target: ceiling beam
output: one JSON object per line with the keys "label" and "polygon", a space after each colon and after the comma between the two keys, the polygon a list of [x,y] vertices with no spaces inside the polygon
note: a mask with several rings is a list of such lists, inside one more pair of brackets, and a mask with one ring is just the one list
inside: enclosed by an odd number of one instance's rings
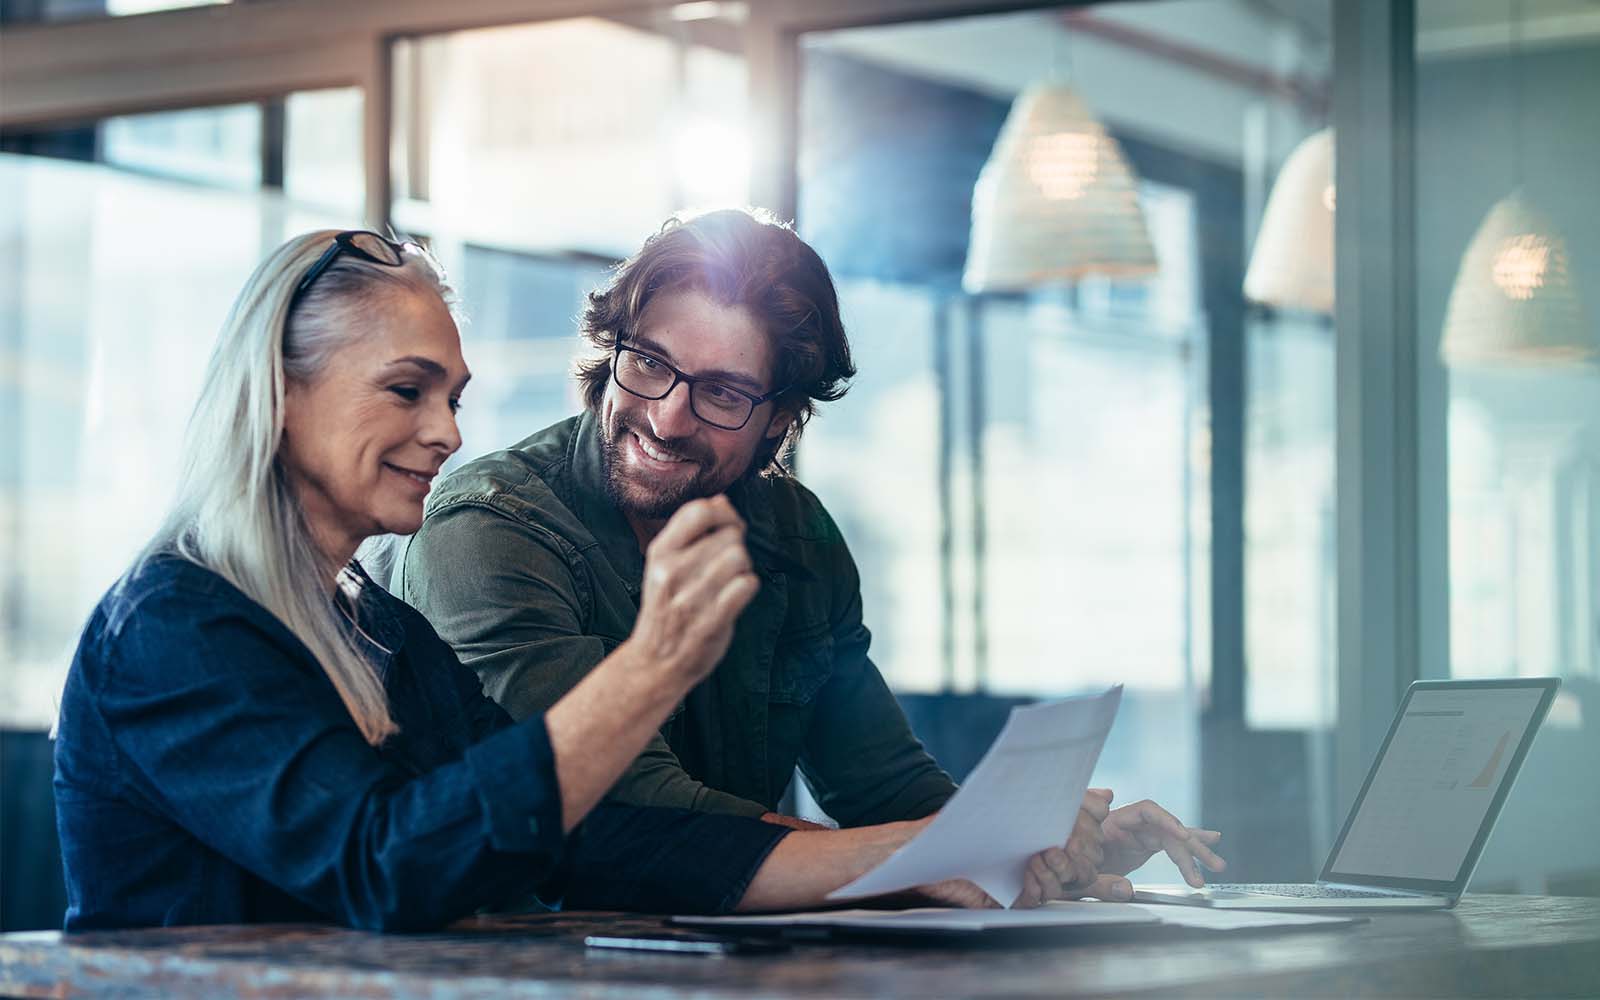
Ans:
{"label": "ceiling beam", "polygon": [[1205,48],[1172,39],[1148,30],[1098,17],[1088,11],[1063,11],[1059,18],[1072,32],[1087,35],[1149,55],[1163,62],[1183,66],[1242,88],[1288,101],[1299,106],[1312,118],[1326,117],[1331,101],[1328,84],[1303,77],[1271,72]]}
{"label": "ceiling beam", "polygon": [[8,25],[0,35],[0,128],[80,123],[115,114],[262,100],[305,89],[361,84],[369,74],[368,63],[374,42],[386,39],[548,19],[637,13],[637,0],[356,0],[275,0],[269,3],[228,4],[62,23]]}
{"label": "ceiling beam", "polygon": [[[8,25],[0,35],[0,129],[79,124],[112,115],[272,99],[298,90],[362,84],[372,77],[368,65],[373,45],[397,38],[572,17],[603,17],[640,25],[660,19],[647,0],[337,0],[274,0],[256,3],[234,3],[68,22]],[[1028,9],[1043,6],[1036,0],[748,0],[750,16],[776,28],[782,38],[805,31]],[[688,27],[689,40],[726,46],[741,30],[720,24]]]}

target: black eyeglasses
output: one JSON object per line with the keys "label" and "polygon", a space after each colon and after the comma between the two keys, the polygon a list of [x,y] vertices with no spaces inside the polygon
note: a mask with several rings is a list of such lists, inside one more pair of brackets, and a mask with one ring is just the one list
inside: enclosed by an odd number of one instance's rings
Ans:
{"label": "black eyeglasses", "polygon": [[720,382],[685,374],[664,360],[630,347],[619,344],[614,352],[613,373],[617,385],[631,394],[647,400],[659,400],[669,395],[680,382],[689,385],[690,411],[703,422],[722,430],[739,430],[748,422],[756,407],[778,396],[789,386],[759,396]]}
{"label": "black eyeglasses", "polygon": [[374,232],[356,230],[337,233],[332,243],[305,274],[297,285],[290,302],[291,309],[321,275],[330,267],[340,254],[346,253],[372,263],[394,267],[402,266],[406,247],[415,245],[394,242]]}

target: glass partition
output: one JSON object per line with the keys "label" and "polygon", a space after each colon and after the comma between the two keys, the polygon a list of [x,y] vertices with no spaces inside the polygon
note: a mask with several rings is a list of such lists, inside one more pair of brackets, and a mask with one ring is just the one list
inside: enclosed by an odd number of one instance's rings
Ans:
{"label": "glass partition", "polygon": [[[1150,796],[1187,816],[1227,828],[1245,877],[1309,878],[1323,767],[1312,737],[1333,719],[1333,371],[1331,303],[1297,293],[1307,274],[1332,288],[1332,207],[1320,207],[1327,248],[1259,237],[1270,195],[1299,148],[1328,126],[1329,5],[1178,1],[1103,4],[815,32],[802,35],[798,226],[834,270],[860,371],[850,395],[812,421],[800,453],[800,473],[840,521],[860,565],[876,660],[915,718],[933,710],[964,715],[928,731],[962,731],[1000,719],[984,703],[1055,696],[1122,682],[1126,700],[1098,774],[1122,796]],[[1007,217],[1018,232],[1059,211],[1058,245],[1082,231],[1093,253],[1069,275],[990,288],[973,281],[985,174],[1004,169],[1009,114],[1036,131],[1011,197],[1040,199]],[[1082,203],[1131,198],[1154,261],[1137,277],[1114,252],[1118,238]],[[1019,111],[1033,96],[1069,92],[1088,118],[1036,126]],[[1291,275],[1245,295],[1257,243],[1267,271]],[[1178,877],[1157,861],[1143,877]],[[1115,173],[1126,196],[1100,192]]]}
{"label": "glass partition", "polygon": [[[317,191],[343,191],[328,207],[306,206],[262,187],[262,110],[248,105],[109,119],[86,128],[5,136],[0,169],[0,424],[0,674],[0,727],[49,728],[67,665],[88,612],[156,526],[174,487],[183,432],[215,336],[235,295],[264,253],[297,231],[359,224],[359,209],[337,208],[355,177],[358,207],[360,164],[349,147],[291,141],[287,174],[296,178],[323,172],[340,183],[317,183]],[[289,98],[291,133],[316,124],[322,97]],[[351,117],[347,91],[333,98],[342,116]]]}
{"label": "glass partition", "polygon": [[1438,595],[1425,635],[1438,654],[1423,665],[1429,675],[1458,677],[1559,676],[1564,684],[1480,864],[1478,885],[1551,893],[1600,891],[1600,846],[1586,832],[1600,822],[1600,788],[1584,777],[1600,752],[1600,299],[1600,216],[1593,190],[1600,134],[1592,109],[1600,96],[1600,20],[1568,4],[1499,2],[1470,5],[1426,0],[1418,4],[1417,143],[1418,342],[1423,497],[1424,551],[1436,553],[1424,589]]}
{"label": "glass partition", "polygon": [[585,347],[575,330],[585,293],[603,283],[608,266],[635,249],[670,216],[681,209],[745,203],[749,156],[745,117],[745,68],[735,38],[719,20],[683,25],[664,14],[624,18],[577,18],[434,35],[400,41],[395,48],[394,223],[404,231],[425,236],[452,275],[469,316],[465,346],[475,377],[460,418],[464,443],[455,464],[511,444],[580,410],[572,364]]}
{"label": "glass partition", "polygon": [[134,15],[164,10],[228,3],[232,0],[0,0],[0,24],[77,20],[97,17]]}

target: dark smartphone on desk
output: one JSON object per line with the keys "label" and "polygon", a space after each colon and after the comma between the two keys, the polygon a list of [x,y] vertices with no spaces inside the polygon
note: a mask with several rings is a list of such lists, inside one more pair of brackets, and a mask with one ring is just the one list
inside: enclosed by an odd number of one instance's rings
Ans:
{"label": "dark smartphone on desk", "polygon": [[587,947],[597,949],[614,949],[683,954],[713,955],[728,954],[766,954],[789,950],[790,946],[787,942],[769,938],[727,938],[705,935],[632,934],[628,935],[589,935],[583,940]]}

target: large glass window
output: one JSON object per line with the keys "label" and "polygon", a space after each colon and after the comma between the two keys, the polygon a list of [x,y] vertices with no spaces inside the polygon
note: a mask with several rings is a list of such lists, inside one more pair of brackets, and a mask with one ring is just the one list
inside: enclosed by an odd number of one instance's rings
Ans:
{"label": "large glass window", "polygon": [[109,16],[124,16],[178,8],[213,5],[232,1],[230,0],[0,0],[0,23],[13,23],[73,20]]}
{"label": "large glass window", "polygon": [[585,347],[574,331],[585,293],[603,282],[607,266],[636,248],[673,213],[688,208],[745,203],[748,183],[744,62],[723,22],[682,23],[652,16],[629,20],[583,18],[435,35],[399,43],[395,50],[394,215],[400,229],[427,236],[459,287],[469,317],[464,346],[475,377],[460,418],[464,443],[455,463],[507,445],[580,410],[572,364]]}
{"label": "large glass window", "polygon": [[1418,345],[1426,593],[1438,594],[1422,624],[1437,656],[1423,665],[1429,674],[1461,677],[1560,676],[1564,685],[1481,863],[1478,882],[1535,891],[1594,891],[1600,877],[1600,845],[1584,832],[1600,821],[1600,786],[1580,778],[1600,753],[1600,316],[1600,216],[1592,189],[1600,135],[1592,110],[1600,95],[1600,33],[1592,14],[1562,4],[1505,2],[1471,5],[1426,0],[1418,5],[1417,139]]}
{"label": "large glass window", "polygon": [[[1235,841],[1248,876],[1308,877],[1314,764],[1307,733],[1332,720],[1332,304],[1244,289],[1248,258],[1275,182],[1297,148],[1328,125],[1329,8],[1176,0],[1035,11],[812,33],[802,36],[798,227],[834,270],[860,371],[850,395],[812,421],[800,455],[801,474],[840,520],[859,562],[876,660],[918,718],[927,694],[965,730],[1000,718],[984,704],[1126,684],[1124,707],[1098,774],[1122,793],[1153,797],[1188,816],[1259,835]],[[1072,93],[1093,122],[1043,125],[1023,167],[1063,221],[1057,242],[1075,239],[1075,203],[1108,196],[1094,186],[1124,167],[1154,266],[1132,277],[1108,229],[1082,239],[1104,253],[1069,276],[998,289],[972,285],[979,175],[1002,156],[1002,125],[1031,94]],[[1331,207],[1322,208],[1327,247],[1319,260],[1289,262],[1332,285]],[[1099,130],[1113,138],[1118,160],[1073,158]],[[1024,229],[1038,217],[1019,212],[1010,225]],[[1146,877],[1177,877],[1155,862]]]}
{"label": "large glass window", "polygon": [[[264,163],[261,107],[246,105],[110,119],[88,128],[3,136],[8,153],[0,155],[0,359],[0,666],[0,726],[44,729],[54,720],[56,698],[86,614],[156,526],[174,487],[183,432],[206,359],[231,301],[263,254],[295,231],[357,224],[357,212],[298,203],[261,188]],[[360,164],[347,146],[291,141],[287,172],[292,178],[321,170],[342,182],[314,186],[347,194],[350,177],[359,185]],[[350,96],[289,98],[291,137],[333,103],[349,118]]]}

